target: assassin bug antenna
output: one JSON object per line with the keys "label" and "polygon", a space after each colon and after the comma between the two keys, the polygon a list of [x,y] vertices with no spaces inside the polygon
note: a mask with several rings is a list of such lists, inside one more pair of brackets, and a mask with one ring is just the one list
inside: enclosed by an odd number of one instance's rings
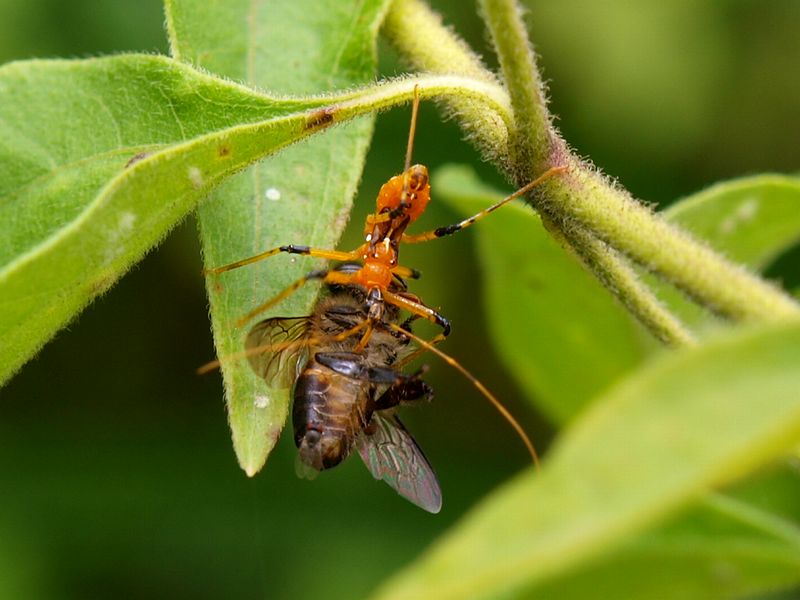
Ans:
{"label": "assassin bug antenna", "polygon": [[411,161],[418,116],[419,106],[419,91],[418,86],[415,86],[412,104],[412,113],[403,172],[403,185],[400,202],[400,206],[405,206],[409,190]]}
{"label": "assassin bug antenna", "polygon": [[483,383],[455,359],[438,349],[431,343],[411,332],[393,323],[385,323],[385,326],[414,340],[420,347],[437,355],[445,362],[466,377],[495,408],[514,429],[526,447],[536,468],[540,469],[540,462],[538,454],[533,444],[521,426],[502,403],[490,392]]}
{"label": "assassin bug antenna", "polygon": [[419,94],[419,90],[418,86],[415,86],[412,104],[412,111],[411,120],[404,166],[404,172],[408,171],[411,164],[411,158],[412,154],[416,128],[420,101]]}

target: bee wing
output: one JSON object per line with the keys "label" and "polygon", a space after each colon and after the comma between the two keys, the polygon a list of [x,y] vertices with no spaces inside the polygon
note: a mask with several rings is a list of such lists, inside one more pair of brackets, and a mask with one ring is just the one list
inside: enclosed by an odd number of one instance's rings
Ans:
{"label": "bee wing", "polygon": [[251,329],[246,340],[245,349],[252,352],[248,357],[252,369],[274,387],[289,388],[298,377],[307,354],[307,346],[304,342],[308,329],[309,317],[274,317],[260,322]]}
{"label": "bee wing", "polygon": [[434,514],[440,511],[442,503],[441,490],[436,476],[431,465],[411,435],[396,416],[386,418],[374,413],[371,422],[375,429],[372,434],[363,433],[359,438],[358,448],[362,459],[375,479],[383,480],[399,494],[421,508]]}

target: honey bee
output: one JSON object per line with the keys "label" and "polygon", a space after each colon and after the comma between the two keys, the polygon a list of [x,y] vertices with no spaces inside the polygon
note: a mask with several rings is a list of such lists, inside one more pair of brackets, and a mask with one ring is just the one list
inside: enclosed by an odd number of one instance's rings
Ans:
{"label": "honey bee", "polygon": [[[356,449],[373,477],[384,481],[399,494],[428,512],[438,513],[442,504],[441,490],[433,468],[414,439],[394,413],[399,405],[432,398],[432,388],[420,378],[420,372],[407,376],[397,367],[409,352],[410,338],[387,325],[399,322],[399,309],[390,305],[384,305],[379,297],[367,297],[362,287],[329,283],[327,296],[318,301],[311,315],[300,317],[274,317],[261,321],[250,330],[245,343],[254,372],[273,385],[294,386],[292,417],[299,475],[309,477],[337,465]],[[405,281],[395,276],[389,287],[393,293],[405,294]],[[365,346],[360,347],[358,332],[369,324],[372,331]],[[348,274],[361,266],[346,263],[336,268]],[[410,319],[399,328],[410,331]],[[377,323],[370,317],[380,314]]]}

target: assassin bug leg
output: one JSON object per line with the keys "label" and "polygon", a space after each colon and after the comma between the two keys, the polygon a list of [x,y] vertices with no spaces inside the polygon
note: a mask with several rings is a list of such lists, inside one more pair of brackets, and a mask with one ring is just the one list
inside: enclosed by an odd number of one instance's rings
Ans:
{"label": "assassin bug leg", "polygon": [[[262,354],[266,352],[279,352],[291,348],[307,347],[317,345],[321,343],[333,343],[343,341],[350,337],[355,335],[366,327],[366,319],[358,324],[342,332],[332,336],[316,337],[310,337],[300,340],[294,340],[278,343],[258,345],[247,349],[241,352],[231,354],[226,356],[224,360],[236,360]],[[221,367],[221,362],[218,358],[204,364],[196,369],[196,375],[204,375]]]}
{"label": "assassin bug leg", "polygon": [[411,299],[399,294],[392,293],[393,292],[384,292],[384,300],[389,303],[427,320],[437,325],[443,329],[442,335],[446,337],[450,334],[451,328],[450,322],[444,317],[432,308],[426,306],[420,302]]}
{"label": "assassin bug leg", "polygon": [[421,273],[418,270],[399,265],[393,268],[392,267],[392,272],[402,278],[413,279],[418,279],[421,277]]}
{"label": "assassin bug leg", "polygon": [[340,261],[355,260],[361,257],[355,252],[345,252],[334,250],[312,248],[308,246],[292,245],[284,245],[258,254],[245,259],[217,267],[205,270],[203,274],[218,274],[239,268],[265,259],[281,253],[297,254],[332,260]]}
{"label": "assassin bug leg", "polygon": [[238,321],[236,324],[239,328],[248,321],[271,308],[289,296],[311,280],[321,280],[326,283],[341,284],[351,284],[354,275],[328,269],[311,271],[303,277],[295,281],[269,300],[256,307]]}
{"label": "assassin bug leg", "polygon": [[472,216],[455,224],[438,228],[434,230],[418,234],[403,234],[402,239],[402,243],[416,243],[428,241],[456,233],[468,227],[487,216],[494,211],[515,199],[526,194],[539,185],[548,179],[567,170],[567,167],[559,166],[550,168],[540,176],[504,199]]}

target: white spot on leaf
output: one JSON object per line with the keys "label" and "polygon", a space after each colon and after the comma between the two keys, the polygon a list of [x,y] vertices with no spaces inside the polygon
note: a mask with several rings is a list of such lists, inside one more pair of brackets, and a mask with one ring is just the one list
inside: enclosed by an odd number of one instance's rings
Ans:
{"label": "white spot on leaf", "polygon": [[188,168],[188,177],[190,182],[195,189],[199,189],[203,187],[204,182],[202,173],[200,169],[193,166]]}
{"label": "white spot on leaf", "polygon": [[755,198],[749,198],[742,201],[731,214],[720,222],[719,228],[721,233],[727,235],[734,233],[739,226],[752,221],[757,214],[759,207],[759,201]]}
{"label": "white spot on leaf", "polygon": [[129,233],[132,230],[137,219],[137,215],[134,213],[128,211],[124,211],[120,213],[118,221],[118,229],[121,234]]}
{"label": "white spot on leaf", "polygon": [[263,409],[268,407],[271,401],[269,397],[265,395],[260,394],[255,396],[254,405],[256,408]]}
{"label": "white spot on leaf", "polygon": [[271,187],[265,191],[265,196],[267,200],[273,201],[277,201],[281,199],[281,192],[277,188]]}
{"label": "white spot on leaf", "polygon": [[125,252],[127,238],[131,235],[138,217],[135,213],[128,211],[123,211],[118,214],[116,227],[109,228],[106,234],[106,238],[107,244],[104,259],[105,264],[110,264]]}
{"label": "white spot on leaf", "polygon": [[749,199],[742,203],[737,210],[737,214],[742,221],[749,221],[753,219],[757,213],[759,208],[758,200],[754,199]]}

